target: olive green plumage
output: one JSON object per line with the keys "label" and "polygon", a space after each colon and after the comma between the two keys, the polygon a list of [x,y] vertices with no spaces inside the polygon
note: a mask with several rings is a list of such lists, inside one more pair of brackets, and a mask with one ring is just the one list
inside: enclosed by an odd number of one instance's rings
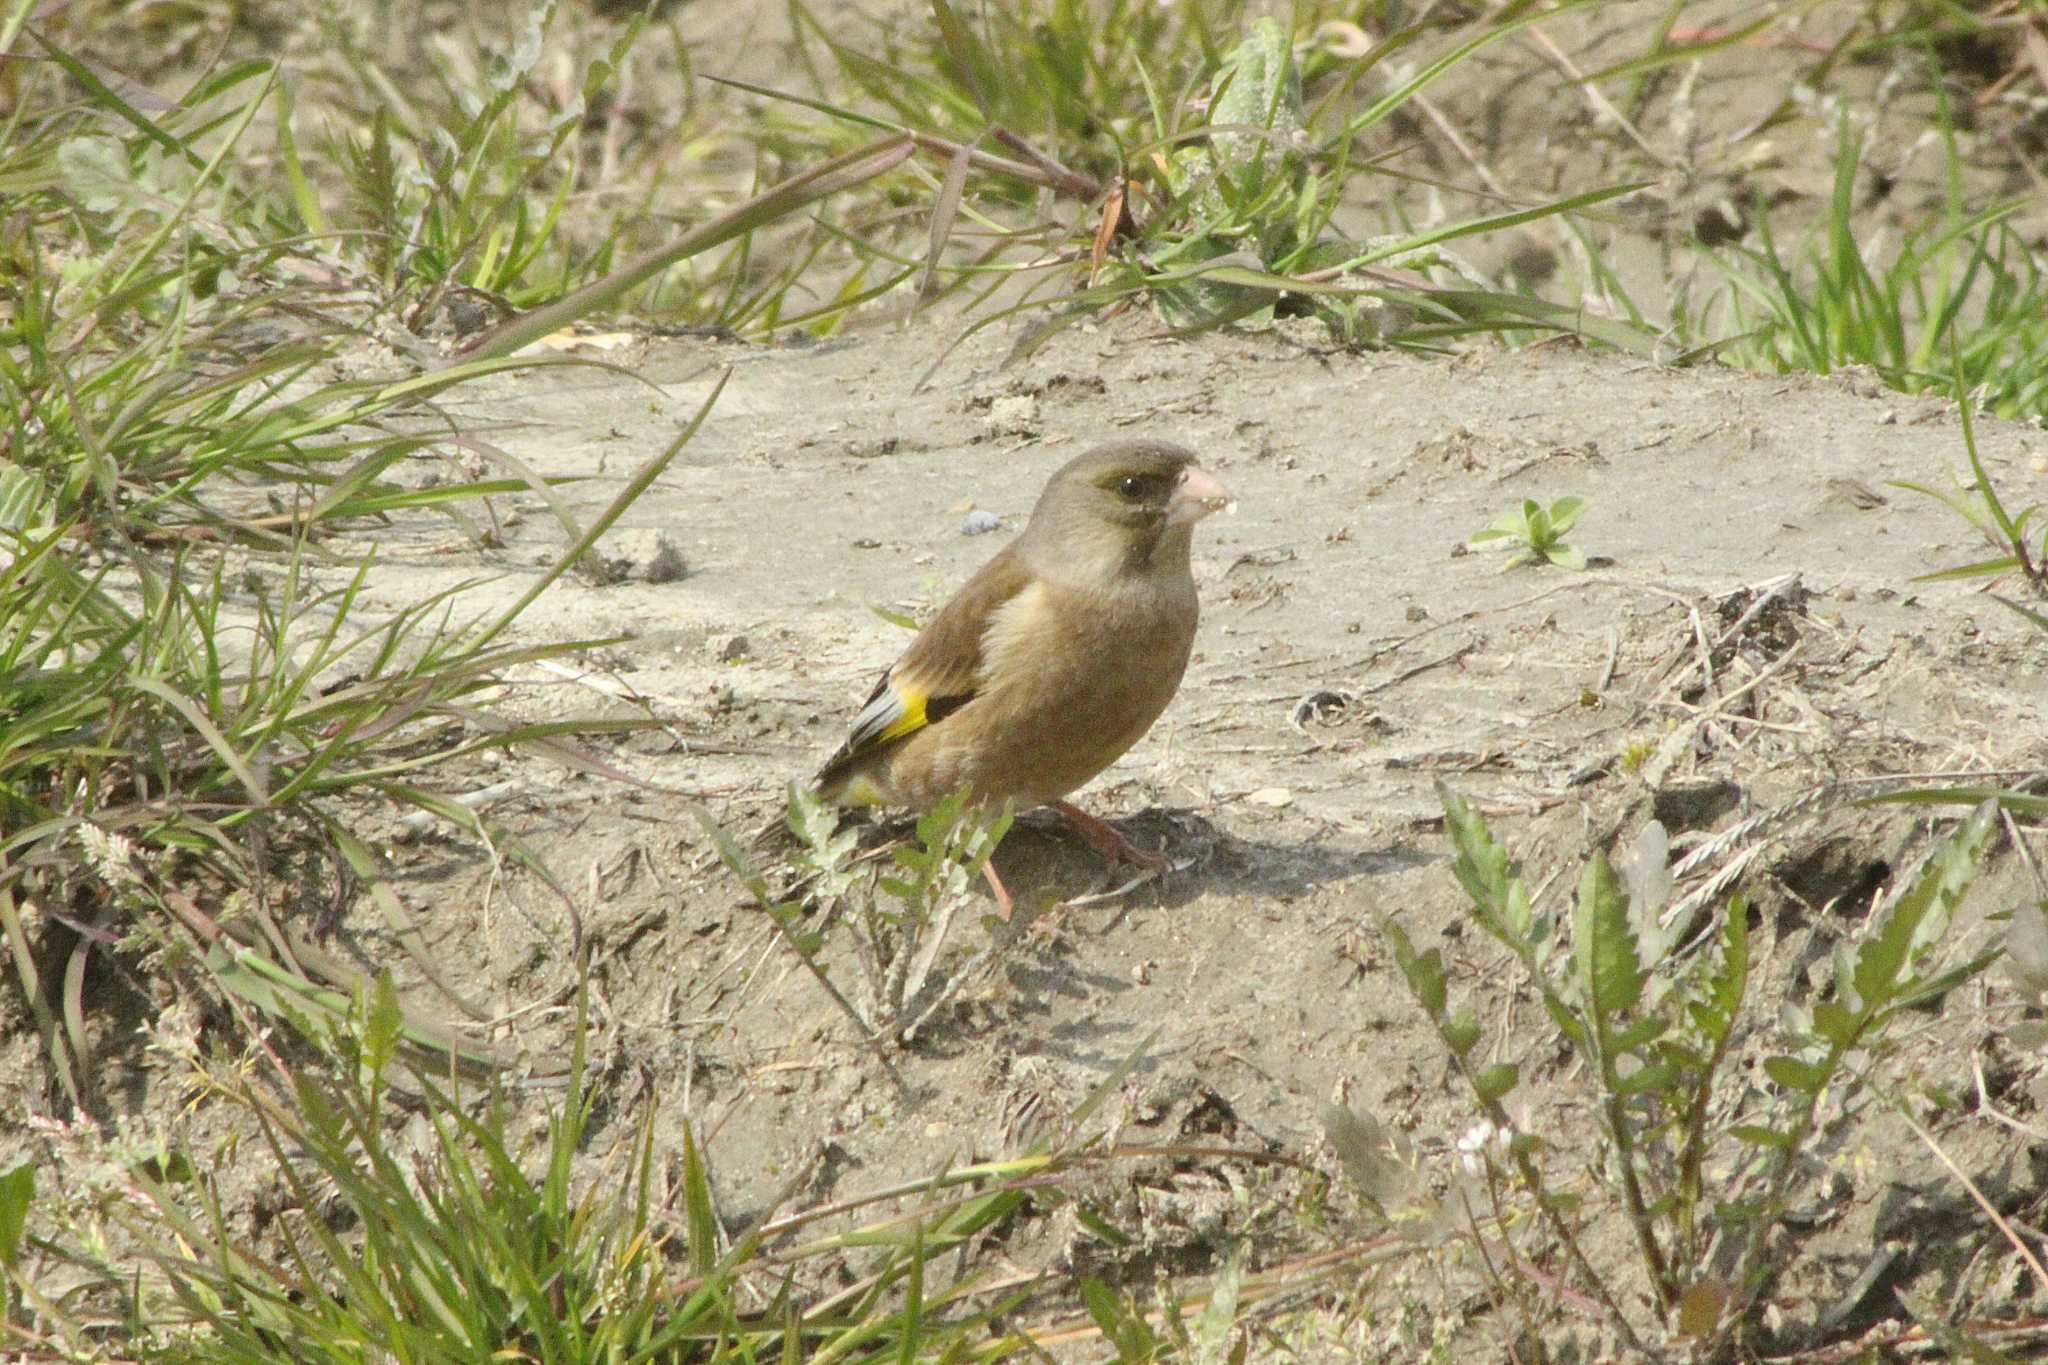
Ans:
{"label": "olive green plumage", "polygon": [[1050,479],[1025,529],[950,599],[876,686],[846,742],[817,775],[820,794],[842,804],[924,807],[962,788],[981,802],[1015,801],[1020,808],[1057,801],[1098,774],[1140,739],[1165,708],[1181,681],[1194,639],[1199,607],[1189,559],[1194,522],[1227,503],[1228,493],[1184,448],[1160,441],[1134,440],[1107,444],[1071,460]]}

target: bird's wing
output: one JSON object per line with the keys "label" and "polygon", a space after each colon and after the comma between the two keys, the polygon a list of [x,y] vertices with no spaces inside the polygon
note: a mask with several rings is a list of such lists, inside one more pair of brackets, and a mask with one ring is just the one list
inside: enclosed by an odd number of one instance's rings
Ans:
{"label": "bird's wing", "polygon": [[879,681],[855,720],[847,739],[819,773],[818,784],[828,791],[845,779],[864,758],[938,721],[973,698],[984,682],[984,643],[994,614],[1028,588],[1033,577],[1013,544],[988,562],[948,602]]}

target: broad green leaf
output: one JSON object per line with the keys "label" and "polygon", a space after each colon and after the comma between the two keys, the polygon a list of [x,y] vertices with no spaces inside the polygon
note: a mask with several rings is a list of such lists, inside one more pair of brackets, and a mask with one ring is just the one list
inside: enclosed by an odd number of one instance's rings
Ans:
{"label": "broad green leaf", "polygon": [[1677,1077],[1674,1067],[1661,1061],[1644,1066],[1616,1080],[1613,1086],[1615,1093],[1625,1095],[1668,1092],[1674,1089]]}
{"label": "broad green leaf", "polygon": [[1483,1069],[1475,1074],[1472,1082],[1476,1093],[1483,1100],[1491,1101],[1500,1099],[1511,1091],[1519,1081],[1519,1068],[1513,1064],[1502,1063]]}
{"label": "broad green leaf", "polygon": [[1853,1045],[1863,1024],[1864,1015],[1834,1001],[1819,1001],[1813,1008],[1811,1018],[1813,1031],[1833,1045],[1845,1048]]}
{"label": "broad green leaf", "polygon": [[1652,1014],[1639,1019],[1612,1036],[1609,1040],[1609,1048],[1616,1053],[1630,1053],[1639,1051],[1649,1044],[1662,1037],[1669,1029],[1671,1020],[1664,1016]]}
{"label": "broad green leaf", "polygon": [[1567,496],[1555,500],[1546,513],[1552,534],[1562,536],[1571,530],[1585,510],[1586,504],[1585,499],[1575,496]]}
{"label": "broad green leaf", "polygon": [[1561,568],[1574,571],[1583,571],[1587,566],[1587,559],[1583,551],[1576,547],[1561,543],[1555,543],[1544,549],[1544,558],[1549,562]]}
{"label": "broad green leaf", "polygon": [[1447,998],[1447,988],[1440,949],[1432,949],[1418,955],[1405,931],[1390,917],[1379,914],[1376,918],[1383,935],[1387,938],[1396,963],[1425,1012],[1434,1021],[1442,1020]]}
{"label": "broad green leaf", "polygon": [[1766,1058],[1764,1068],[1768,1076],[1778,1084],[1801,1094],[1810,1096],[1817,1093],[1825,1083],[1829,1072],[1824,1066],[1783,1055]]}
{"label": "broad green leaf", "polygon": [[1468,1009],[1462,1009],[1441,1024],[1440,1034],[1446,1045],[1456,1057],[1464,1057],[1478,1044],[1482,1036],[1481,1026],[1475,1015]]}

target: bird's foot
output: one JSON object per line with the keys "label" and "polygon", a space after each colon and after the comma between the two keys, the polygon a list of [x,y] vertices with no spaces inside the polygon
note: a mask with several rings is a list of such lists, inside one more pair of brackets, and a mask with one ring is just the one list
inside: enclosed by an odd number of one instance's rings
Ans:
{"label": "bird's foot", "polygon": [[1167,870],[1173,865],[1165,855],[1139,849],[1108,823],[1086,812],[1069,802],[1062,800],[1050,804],[1074,832],[1111,864],[1124,863],[1157,872]]}

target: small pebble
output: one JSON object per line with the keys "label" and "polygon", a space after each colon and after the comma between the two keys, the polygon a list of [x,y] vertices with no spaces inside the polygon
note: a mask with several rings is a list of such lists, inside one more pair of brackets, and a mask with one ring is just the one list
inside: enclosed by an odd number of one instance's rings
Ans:
{"label": "small pebble", "polygon": [[750,643],[746,636],[736,633],[721,633],[708,636],[704,645],[713,660],[720,663],[735,662],[750,656]]}
{"label": "small pebble", "polygon": [[1000,529],[1002,523],[1000,518],[994,514],[985,510],[977,509],[968,512],[961,522],[960,531],[962,535],[973,536],[984,534]]}

